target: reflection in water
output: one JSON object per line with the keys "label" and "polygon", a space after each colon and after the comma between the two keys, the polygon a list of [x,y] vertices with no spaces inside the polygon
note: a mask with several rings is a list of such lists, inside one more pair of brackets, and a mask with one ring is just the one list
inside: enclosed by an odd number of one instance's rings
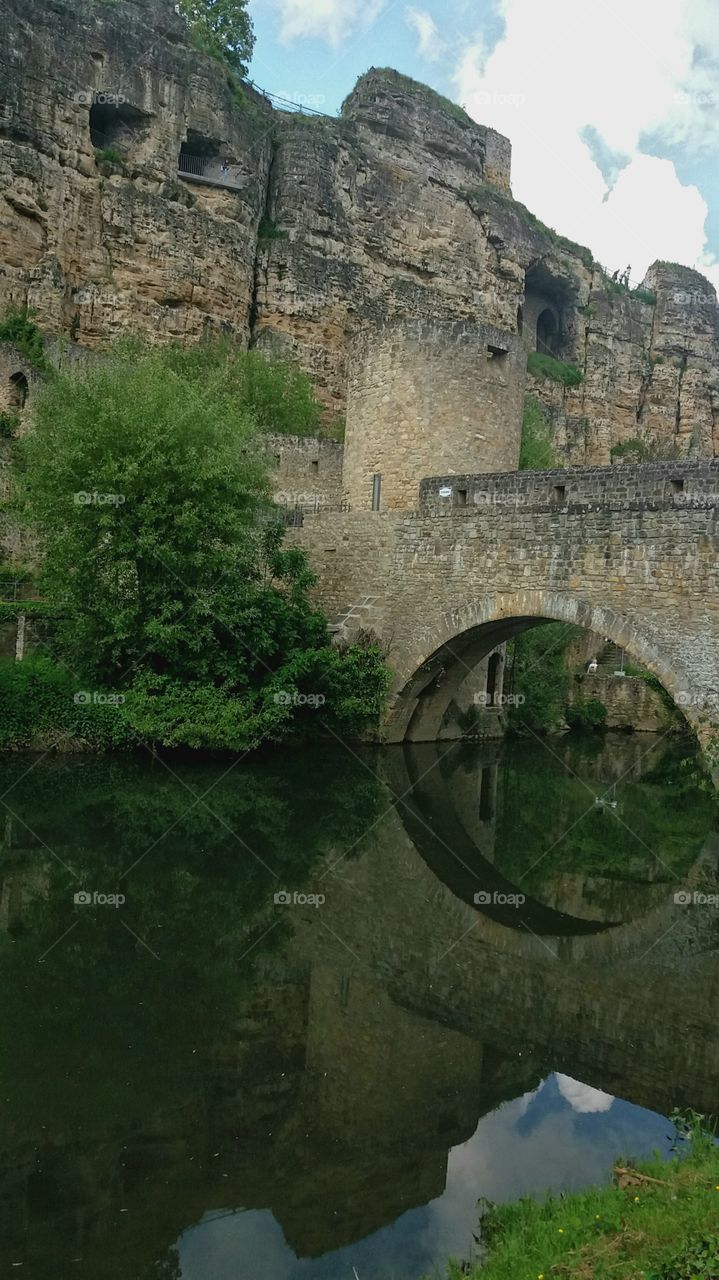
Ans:
{"label": "reflection in water", "polygon": [[[62,1273],[123,1279],[340,1280],[356,1269],[362,1280],[416,1280],[452,1253],[468,1256],[477,1227],[477,1197],[500,1200],[605,1178],[616,1155],[666,1145],[670,1127],[662,1117],[676,1104],[717,1111],[717,912],[673,902],[677,884],[709,889],[717,878],[710,802],[666,745],[645,738],[490,747],[412,747],[370,752],[362,763],[333,749],[240,765],[131,761],[3,762],[0,783],[13,810],[1,846],[0,950],[5,1034],[0,1066],[2,1173],[0,1266],[19,1262],[38,1280]],[[123,906],[74,903],[79,893],[124,894]],[[527,900],[518,906],[494,900],[512,893]]]}

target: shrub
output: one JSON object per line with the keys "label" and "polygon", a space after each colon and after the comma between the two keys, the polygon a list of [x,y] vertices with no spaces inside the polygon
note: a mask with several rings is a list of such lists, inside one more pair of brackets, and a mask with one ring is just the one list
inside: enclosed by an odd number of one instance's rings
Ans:
{"label": "shrub", "polygon": [[553,447],[553,430],[543,406],[534,397],[527,395],[524,400],[523,421],[520,453],[519,470],[548,470],[560,466]]}
{"label": "shrub", "polygon": [[101,148],[95,150],[96,163],[104,163],[112,165],[119,166],[123,164],[123,155],[117,147],[112,145]]}
{"label": "shrub", "polygon": [[34,312],[27,307],[10,304],[4,319],[0,324],[0,341],[12,343],[26,358],[33,367],[41,371],[47,371],[48,367],[44,349],[43,335],[34,321]]}
{"label": "shrub", "polygon": [[14,437],[16,431],[20,421],[18,413],[1,412],[0,415],[0,438],[10,439]]}
{"label": "shrub", "polygon": [[265,214],[261,220],[258,229],[258,240],[262,241],[281,240],[285,240],[289,237],[287,231],[281,230],[271,218]]}
{"label": "shrub", "polygon": [[594,696],[587,699],[580,695],[566,710],[566,720],[572,729],[594,729],[602,727],[606,724],[607,716],[607,709],[600,699]]}
{"label": "shrub", "polygon": [[538,352],[529,353],[527,368],[532,375],[548,378],[567,387],[577,387],[583,380],[583,373],[578,366],[558,360],[551,356]]}

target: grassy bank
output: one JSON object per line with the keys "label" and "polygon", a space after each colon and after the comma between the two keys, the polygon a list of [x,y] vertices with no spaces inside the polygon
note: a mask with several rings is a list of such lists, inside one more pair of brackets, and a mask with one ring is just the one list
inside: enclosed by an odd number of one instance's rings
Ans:
{"label": "grassy bank", "polygon": [[450,1266],[448,1276],[453,1280],[469,1276],[471,1280],[611,1280],[716,1280],[719,1275],[719,1148],[695,1126],[677,1145],[687,1153],[667,1161],[658,1158],[632,1166],[623,1162],[616,1168],[614,1184],[575,1194],[548,1197],[543,1203],[528,1199],[491,1209],[482,1220],[482,1238],[489,1251],[483,1263]]}

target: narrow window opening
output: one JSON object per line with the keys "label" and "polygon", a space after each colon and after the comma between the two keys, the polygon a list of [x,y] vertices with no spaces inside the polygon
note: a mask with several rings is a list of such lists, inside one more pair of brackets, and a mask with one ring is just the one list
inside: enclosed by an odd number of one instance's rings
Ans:
{"label": "narrow window opening", "polygon": [[684,479],[680,477],[672,477],[670,481],[672,491],[675,493],[681,493],[684,489]]}
{"label": "narrow window opening", "polygon": [[316,474],[319,470],[319,460],[312,460],[311,465],[312,471]]}
{"label": "narrow window opening", "polygon": [[457,500],[457,505],[462,506],[466,506],[468,499],[468,489],[459,488],[456,492]]}
{"label": "narrow window opening", "polygon": [[554,488],[554,496],[556,501],[564,502],[566,497],[566,485],[555,485]]}

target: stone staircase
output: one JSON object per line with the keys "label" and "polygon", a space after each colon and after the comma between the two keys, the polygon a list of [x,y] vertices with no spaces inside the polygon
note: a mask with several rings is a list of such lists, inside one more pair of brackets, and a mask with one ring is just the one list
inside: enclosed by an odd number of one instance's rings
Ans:
{"label": "stone staircase", "polygon": [[613,642],[608,641],[601,650],[598,656],[598,675],[608,676],[612,676],[618,671],[622,670],[626,665],[626,656],[623,650]]}
{"label": "stone staircase", "polygon": [[379,597],[375,595],[369,595],[363,597],[349,608],[329,622],[329,630],[332,635],[334,643],[350,643],[362,631],[371,631],[379,636],[384,618],[384,607]]}

